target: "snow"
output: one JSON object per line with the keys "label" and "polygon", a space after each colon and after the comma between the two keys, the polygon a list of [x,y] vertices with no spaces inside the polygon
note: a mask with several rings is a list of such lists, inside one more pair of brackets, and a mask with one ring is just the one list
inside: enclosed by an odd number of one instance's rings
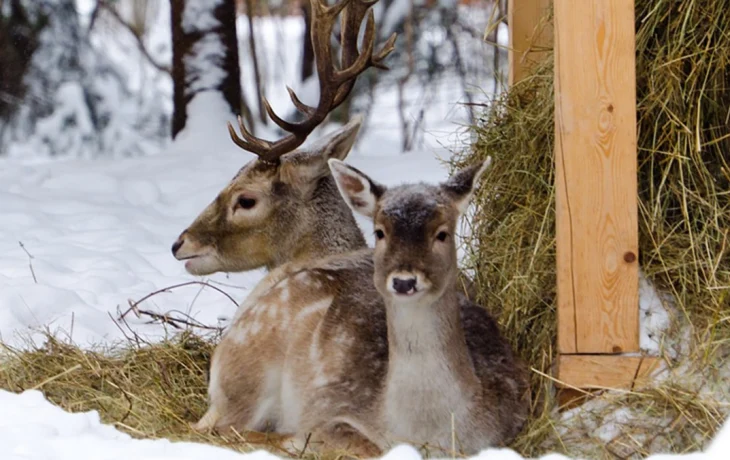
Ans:
{"label": "snow", "polygon": [[182,24],[183,30],[187,33],[198,31],[209,30],[219,26],[219,22],[213,15],[214,11],[221,2],[221,0],[198,0],[194,2],[186,2],[183,13]]}
{"label": "snow", "polygon": [[640,348],[650,354],[658,355],[661,349],[663,338],[663,332],[667,330],[670,326],[669,299],[663,299],[649,280],[640,272],[639,283],[640,315],[641,319],[640,324]]}
{"label": "snow", "polygon": [[[48,402],[40,391],[31,390],[18,394],[0,390],[0,448],[0,458],[8,460],[125,460],[132,458],[139,460],[204,460],[215,458],[221,460],[273,460],[279,457],[261,450],[243,454],[210,445],[187,442],[172,442],[162,439],[150,440],[135,439],[111,426],[102,424],[96,411],[81,413],[69,413]],[[725,459],[730,451],[730,423],[727,423],[706,452],[681,455],[655,455],[648,458],[652,460],[676,459],[693,460],[706,460]],[[509,449],[488,449],[471,458],[475,460],[524,460],[522,456]],[[421,460],[421,456],[413,447],[403,445],[395,447],[383,456],[382,460]],[[568,460],[564,455],[551,454],[540,457],[542,460]]]}
{"label": "snow", "polygon": [[17,395],[0,390],[0,406],[4,408],[0,413],[0,457],[4,460],[64,460],[97,459],[112,460],[116,459],[159,460],[166,459],[189,460],[215,458],[221,460],[268,460],[278,458],[263,451],[242,455],[226,449],[200,444],[180,442],[173,443],[166,440],[136,440],[110,426],[101,424],[98,413],[92,412],[70,414],[47,402],[39,391],[29,391]]}

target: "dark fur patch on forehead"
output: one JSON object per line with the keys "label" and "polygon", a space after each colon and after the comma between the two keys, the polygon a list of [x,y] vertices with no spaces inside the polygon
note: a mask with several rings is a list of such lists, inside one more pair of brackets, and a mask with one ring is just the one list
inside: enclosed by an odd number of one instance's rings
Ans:
{"label": "dark fur patch on forehead", "polygon": [[437,187],[425,184],[415,184],[396,187],[387,190],[380,203],[380,212],[383,218],[388,219],[395,228],[406,229],[422,228],[427,225],[440,214],[445,203],[442,194]]}

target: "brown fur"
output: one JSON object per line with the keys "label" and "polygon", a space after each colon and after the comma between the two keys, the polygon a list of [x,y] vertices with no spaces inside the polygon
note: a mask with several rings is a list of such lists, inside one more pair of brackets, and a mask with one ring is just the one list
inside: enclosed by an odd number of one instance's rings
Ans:
{"label": "brown fur", "polygon": [[[267,163],[257,159],[244,166],[229,184],[180,236],[173,247],[173,254],[180,260],[186,260],[186,268],[191,274],[204,275],[220,271],[227,272],[245,271],[263,267],[271,269],[290,261],[303,261],[365,247],[365,240],[349,209],[340,196],[327,165],[329,158],[345,158],[354,142],[362,120],[357,116],[350,123],[307,150],[298,150],[283,156],[278,164]],[[257,200],[254,209],[244,209],[237,204],[241,196]]]}
{"label": "brown fur", "polygon": [[[449,398],[456,397],[454,409],[460,409],[456,422],[457,449],[471,454],[484,447],[507,443],[519,432],[527,414],[527,378],[524,370],[487,312],[458,295],[456,288],[456,259],[453,241],[423,260],[425,247],[415,235],[417,231],[432,232],[442,223],[453,231],[459,211],[450,203],[420,217],[403,208],[401,216],[410,224],[411,234],[404,233],[402,252],[376,245],[374,260],[370,249],[332,256],[317,262],[285,264],[270,273],[247,299],[214,353],[209,391],[212,406],[195,428],[207,429],[270,430],[294,435],[300,441],[312,432],[311,446],[341,447],[346,445],[372,455],[373,449],[382,450],[398,442],[437,443],[434,447],[450,451],[451,432]],[[403,317],[405,310],[389,300],[383,274],[402,262],[425,272],[436,293],[430,304]],[[423,321],[437,326],[431,331],[410,330],[402,338],[398,332],[411,327],[411,319],[437,308],[440,313],[424,315]],[[413,190],[400,188],[384,192],[385,199],[393,196],[395,202],[409,197]],[[393,230],[401,223],[376,212],[378,224]],[[453,203],[448,191],[440,190],[436,202]],[[434,377],[454,384],[432,388],[428,383]],[[442,356],[443,360],[422,360],[420,354]]]}

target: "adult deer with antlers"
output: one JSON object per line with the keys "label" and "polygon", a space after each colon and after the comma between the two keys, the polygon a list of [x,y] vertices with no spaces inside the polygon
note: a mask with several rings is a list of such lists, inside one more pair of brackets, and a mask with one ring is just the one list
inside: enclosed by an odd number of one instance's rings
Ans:
{"label": "adult deer with antlers", "polygon": [[[232,139],[239,147],[255,154],[258,158],[246,164],[229,184],[180,236],[171,249],[177,259],[186,261],[185,267],[191,274],[204,275],[220,271],[227,272],[245,271],[261,267],[272,269],[288,261],[303,261],[365,247],[366,243],[349,209],[337,191],[327,164],[328,158],[344,159],[352,147],[361,124],[361,118],[357,117],[341,129],[307,149],[298,149],[317,126],[348,97],[358,76],[370,67],[385,68],[382,62],[392,50],[396,36],[392,35],[379,52],[374,52],[375,29],[370,0],[344,0],[332,6],[321,0],[312,0],[312,39],[320,90],[317,107],[306,106],[289,87],[291,101],[305,117],[303,121],[296,123],[285,121],[274,112],[266,100],[264,105],[271,119],[289,134],[274,143],[254,137],[239,117],[240,137],[230,123],[228,127]],[[339,69],[334,65],[330,39],[335,21],[341,12],[341,60]],[[366,24],[362,50],[357,47],[358,32],[365,17]]]}

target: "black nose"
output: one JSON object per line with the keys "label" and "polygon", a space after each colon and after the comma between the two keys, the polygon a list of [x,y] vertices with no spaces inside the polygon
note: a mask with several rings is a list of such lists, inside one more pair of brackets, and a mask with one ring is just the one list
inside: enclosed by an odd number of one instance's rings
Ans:
{"label": "black nose", "polygon": [[416,278],[403,279],[399,278],[393,278],[393,289],[400,294],[404,294],[408,293],[412,290],[414,290],[417,282]]}
{"label": "black nose", "polygon": [[183,244],[184,242],[184,240],[182,238],[178,240],[173,244],[171,249],[173,256],[175,256],[177,252]]}

